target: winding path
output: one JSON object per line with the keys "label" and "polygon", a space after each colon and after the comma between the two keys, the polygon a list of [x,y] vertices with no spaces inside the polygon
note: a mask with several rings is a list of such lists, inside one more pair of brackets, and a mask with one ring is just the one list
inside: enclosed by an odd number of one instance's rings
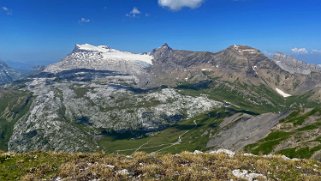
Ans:
{"label": "winding path", "polygon": [[[178,140],[175,142],[170,144],[169,146],[165,147],[162,148],[154,152],[151,153],[156,153],[161,151],[165,149],[167,149],[176,145],[181,144],[182,140],[182,137],[190,131],[189,129],[187,132],[186,130],[183,134],[179,135]],[[198,125],[195,119],[193,122],[195,126],[194,128],[196,128]]]}
{"label": "winding path", "polygon": [[[118,150],[115,151],[118,152],[132,151],[136,152],[142,149],[142,148],[147,149],[156,148],[164,146],[166,146],[156,151],[155,151],[151,153],[156,153],[161,151],[165,149],[167,149],[176,145],[181,144],[182,140],[182,137],[187,134],[187,133],[191,131],[192,130],[188,130],[183,133],[179,135],[177,141],[173,142],[174,143],[161,144],[156,146],[146,147],[143,147],[147,145],[148,145],[150,141],[151,140],[149,140],[138,147],[137,148],[133,148]],[[193,122],[195,126],[194,128],[196,128],[198,125],[196,121],[197,120],[193,120]]]}

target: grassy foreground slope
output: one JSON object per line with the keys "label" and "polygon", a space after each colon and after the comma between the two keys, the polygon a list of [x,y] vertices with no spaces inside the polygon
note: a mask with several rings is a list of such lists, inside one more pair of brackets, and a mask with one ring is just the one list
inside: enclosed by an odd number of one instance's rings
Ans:
{"label": "grassy foreground slope", "polygon": [[0,153],[0,180],[67,180],[92,180],[96,179],[103,180],[231,180],[243,180],[251,177],[260,180],[321,180],[321,163],[316,161],[308,160],[292,160],[277,156],[261,157],[249,155],[237,154],[232,156],[222,153],[201,153],[197,154],[188,152],[184,152],[179,154],[149,154],[138,152],[130,156],[120,155],[108,155],[100,153],[85,154],[77,153],[73,154],[59,153],[42,153],[37,153],[14,154],[6,153]]}

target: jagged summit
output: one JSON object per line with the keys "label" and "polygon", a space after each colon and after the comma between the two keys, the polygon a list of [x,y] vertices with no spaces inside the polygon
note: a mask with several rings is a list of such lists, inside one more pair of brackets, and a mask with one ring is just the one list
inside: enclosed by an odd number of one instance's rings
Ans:
{"label": "jagged summit", "polygon": [[172,48],[166,43],[165,43],[159,48],[161,49],[172,50]]}
{"label": "jagged summit", "polygon": [[168,58],[173,51],[173,49],[166,43],[164,44],[160,47],[155,49],[151,52],[151,56],[152,55],[158,59],[164,60],[164,59]]}
{"label": "jagged summit", "polygon": [[168,52],[166,51],[172,51],[173,49],[166,43],[163,44],[163,45],[158,48],[154,49],[153,52],[166,52],[164,51]]}

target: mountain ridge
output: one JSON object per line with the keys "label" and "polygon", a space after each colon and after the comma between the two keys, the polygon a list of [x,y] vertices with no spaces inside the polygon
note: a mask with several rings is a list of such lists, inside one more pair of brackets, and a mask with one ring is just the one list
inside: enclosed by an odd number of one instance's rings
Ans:
{"label": "mountain ridge", "polygon": [[293,74],[293,73],[297,73],[307,75],[311,74],[313,72],[321,72],[321,63],[320,65],[316,64],[309,64],[303,61],[298,60],[295,58],[291,56],[283,54],[284,53],[277,53],[273,55],[272,60],[278,64],[281,68]]}
{"label": "mountain ridge", "polygon": [[[294,74],[284,70],[272,60],[257,49],[247,46],[233,45],[224,50],[217,52],[205,52],[182,50],[177,50],[165,44],[146,54],[135,54],[110,48],[102,45],[98,46],[84,44],[75,46],[74,50],[58,63],[50,65],[39,74],[33,75],[23,81],[8,87],[8,90],[0,94],[0,101],[7,102],[0,114],[0,136],[0,142],[6,150],[18,152],[25,152],[39,150],[45,151],[88,152],[103,150],[109,152],[131,153],[137,149],[149,152],[169,152],[176,153],[182,150],[207,150],[224,146],[221,141],[213,140],[219,135],[230,138],[229,143],[235,143],[235,137],[225,135],[236,131],[238,126],[243,125],[244,132],[249,133],[253,128],[250,123],[262,120],[272,120],[272,124],[268,122],[260,125],[261,134],[256,134],[255,140],[243,143],[239,149],[258,143],[279,126],[282,120],[274,118],[279,115],[302,108],[309,108],[319,105],[321,98],[318,86],[321,76],[318,72],[310,75]],[[11,95],[10,90],[20,90],[17,98]],[[306,122],[306,126],[315,126],[316,122]],[[221,133],[220,124],[228,124]],[[303,129],[297,126],[291,134],[296,135],[295,131]],[[224,122],[224,118],[232,120],[231,124]],[[249,147],[250,152],[258,151]],[[318,150],[312,150],[309,156]],[[239,119],[232,119],[239,114]],[[16,116],[17,112],[22,115]]]}

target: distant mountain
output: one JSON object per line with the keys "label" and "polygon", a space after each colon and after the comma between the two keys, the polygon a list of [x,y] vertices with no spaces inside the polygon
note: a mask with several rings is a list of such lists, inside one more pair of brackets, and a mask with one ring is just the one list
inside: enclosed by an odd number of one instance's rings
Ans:
{"label": "distant mountain", "polygon": [[104,45],[99,46],[95,46],[88,44],[83,44],[81,45],[76,45],[72,53],[65,58],[61,61],[55,64],[50,65],[43,70],[43,72],[56,73],[73,70],[82,70],[80,69],[99,71],[112,71],[116,72],[120,74],[131,76],[131,79],[136,83],[140,84],[144,84],[146,76],[145,68],[152,65],[152,61],[153,57],[147,54],[137,54],[124,51],[116,50]]}
{"label": "distant mountain", "polygon": [[0,61],[0,84],[4,84],[9,83],[20,78],[21,78],[21,73],[20,73],[17,71],[11,68],[5,63]]}
{"label": "distant mountain", "polygon": [[279,65],[282,69],[287,71],[293,74],[295,73],[307,75],[311,74],[313,72],[321,72],[321,65],[316,65],[305,63],[304,61],[300,61],[296,59],[295,58],[281,53],[277,53],[272,58],[275,63]]}
{"label": "distant mountain", "polygon": [[232,88],[238,85],[237,83],[244,84],[250,86],[264,86],[283,96],[283,95],[294,94],[301,94],[314,88],[320,83],[321,77],[321,73],[314,74],[313,77],[302,74],[294,74],[290,71],[285,69],[279,64],[264,55],[263,53],[256,49],[248,46],[233,45],[222,51],[216,53],[208,52],[199,52],[179,50],[175,50],[166,45],[165,45],[151,52],[154,57],[154,62],[153,66],[149,67],[149,71],[152,75],[151,78],[153,80],[149,82],[149,86],[154,86],[165,85],[174,86],[179,83],[188,84],[215,79],[216,81],[223,82],[224,86],[231,84],[231,88],[241,92],[241,94],[248,94],[248,89],[243,92],[244,86],[242,89],[236,88]]}

